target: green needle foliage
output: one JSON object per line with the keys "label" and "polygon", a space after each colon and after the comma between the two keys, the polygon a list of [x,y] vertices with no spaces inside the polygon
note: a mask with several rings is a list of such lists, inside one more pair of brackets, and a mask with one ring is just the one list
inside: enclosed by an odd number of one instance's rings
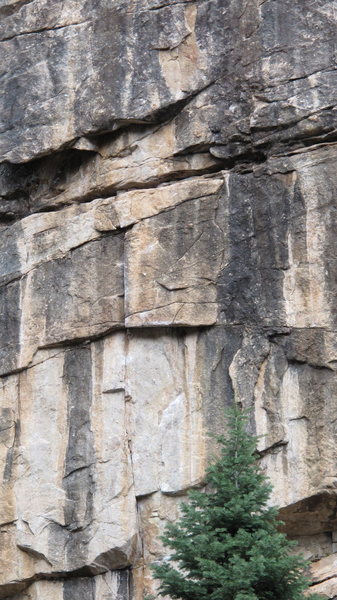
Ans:
{"label": "green needle foliage", "polygon": [[[289,554],[294,544],[278,531],[277,508],[268,506],[271,488],[256,461],[256,438],[246,432],[247,416],[237,409],[232,409],[228,414],[228,435],[217,438],[221,448],[221,457],[208,467],[206,479],[208,492],[193,490],[189,495],[189,502],[181,504],[182,516],[178,522],[168,525],[162,540],[172,552],[169,558],[161,564],[153,565],[154,578],[160,580],[159,595],[168,595],[173,599],[194,600],[304,600],[309,583],[302,572],[308,564],[299,555]],[[311,595],[309,600],[318,599],[317,595]]]}

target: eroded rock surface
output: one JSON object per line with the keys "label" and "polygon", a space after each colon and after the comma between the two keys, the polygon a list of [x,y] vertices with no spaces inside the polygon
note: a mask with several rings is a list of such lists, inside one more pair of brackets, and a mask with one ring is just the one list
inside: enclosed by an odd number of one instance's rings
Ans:
{"label": "eroded rock surface", "polygon": [[0,138],[0,551],[0,599],[27,600],[141,600],[155,589],[148,565],[165,554],[158,536],[179,514],[179,503],[190,487],[202,485],[207,461],[214,447],[207,434],[224,430],[223,407],[235,401],[252,408],[251,430],[260,435],[259,450],[263,465],[273,484],[272,502],[279,505],[285,530],[312,562],[313,589],[329,599],[337,598],[337,453],[336,449],[337,281],[336,203],[337,165],[336,5],[330,0],[283,0],[117,0],[87,1],[0,0],[1,109]]}

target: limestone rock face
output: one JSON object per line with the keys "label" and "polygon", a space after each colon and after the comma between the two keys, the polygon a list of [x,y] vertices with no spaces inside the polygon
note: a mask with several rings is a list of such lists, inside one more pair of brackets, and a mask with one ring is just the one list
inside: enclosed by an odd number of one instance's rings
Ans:
{"label": "limestone rock face", "polygon": [[179,517],[179,503],[191,487],[202,485],[208,459],[214,447],[207,434],[224,431],[223,408],[236,401],[252,409],[250,427],[259,437],[260,460],[273,485],[272,502],[279,505],[285,531],[312,562],[313,589],[329,599],[337,598],[337,410],[337,274],[336,207],[337,165],[336,7],[331,0],[272,0],[63,0],[0,0],[0,400],[0,599],[25,600],[141,600],[156,589],[148,565],[166,554],[158,537],[167,523]]}

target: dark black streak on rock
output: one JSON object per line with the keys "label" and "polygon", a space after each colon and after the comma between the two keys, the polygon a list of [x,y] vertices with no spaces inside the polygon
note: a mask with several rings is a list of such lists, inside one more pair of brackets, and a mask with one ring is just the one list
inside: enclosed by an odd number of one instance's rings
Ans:
{"label": "dark black streak on rock", "polygon": [[63,584],[63,600],[96,600],[95,589],[95,580],[92,578],[78,578],[74,579],[65,580]]}
{"label": "dark black streak on rock", "polygon": [[279,178],[267,176],[256,177],[252,174],[230,176],[229,185],[230,190],[229,203],[229,261],[219,277],[218,298],[221,308],[223,322],[230,324],[241,323],[256,325],[273,325],[282,324],[283,318],[282,299],[283,273],[288,266],[287,234],[291,217],[289,192],[286,185]]}
{"label": "dark black streak on rock", "polygon": [[124,570],[118,571],[118,584],[116,600],[131,600],[130,587],[130,571],[126,569],[127,570]]}
{"label": "dark black streak on rock", "polygon": [[204,392],[204,397],[203,402],[207,429],[220,434],[223,430],[224,424],[224,408],[232,405],[234,400],[233,388],[229,373],[229,368],[236,353],[241,346],[243,334],[243,326],[231,326],[229,327],[219,326],[212,328],[207,328],[200,332],[198,345],[206,363],[201,379]]}
{"label": "dark black streak on rock", "polygon": [[[3,483],[8,483],[11,479],[12,475],[13,465],[15,454],[20,443],[20,421],[18,419],[14,424],[9,420],[8,425],[15,428],[14,436],[14,440],[12,446],[7,450],[5,466],[3,476]],[[2,420],[4,416],[4,410],[5,412],[5,416],[7,412],[7,417],[11,418],[11,413],[10,409],[3,409],[1,419]]]}
{"label": "dark black streak on rock", "polygon": [[16,369],[17,365],[18,356],[20,349],[20,319],[21,315],[20,302],[21,281],[16,281],[4,287],[0,287],[0,373],[7,373]]}
{"label": "dark black streak on rock", "polygon": [[72,349],[65,355],[64,374],[65,385],[68,392],[68,413],[69,433],[63,484],[66,493],[65,516],[66,527],[71,532],[67,546],[67,551],[70,560],[72,553],[76,553],[76,557],[85,556],[87,535],[85,529],[91,522],[93,515],[93,469],[92,465],[95,459],[93,436],[90,425],[90,412],[92,400],[91,350],[89,346]]}

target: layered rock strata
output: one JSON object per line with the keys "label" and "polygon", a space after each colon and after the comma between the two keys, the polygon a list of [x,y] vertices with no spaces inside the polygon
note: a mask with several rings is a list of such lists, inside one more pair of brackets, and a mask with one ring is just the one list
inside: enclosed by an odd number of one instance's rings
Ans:
{"label": "layered rock strata", "polygon": [[213,448],[207,433],[223,431],[223,407],[235,401],[252,408],[251,430],[260,435],[259,451],[289,536],[299,541],[302,551],[312,562],[313,588],[331,599],[337,596],[337,523],[336,428],[337,418],[336,201],[337,165],[336,4],[330,0],[234,0],[66,0],[52,3],[45,0],[0,0],[1,107],[0,142],[0,459],[0,599],[25,600],[141,600],[155,589],[148,565],[165,553],[158,538],[166,523],[179,517],[179,503],[190,487],[202,485],[207,461]]}

